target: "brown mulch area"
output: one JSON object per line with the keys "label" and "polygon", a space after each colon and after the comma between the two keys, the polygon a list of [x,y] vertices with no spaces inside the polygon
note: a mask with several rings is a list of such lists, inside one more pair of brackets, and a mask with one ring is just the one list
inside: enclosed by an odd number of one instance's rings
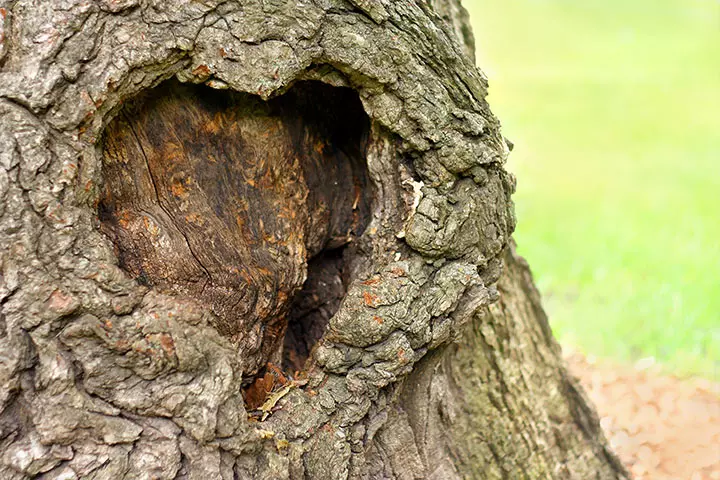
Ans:
{"label": "brown mulch area", "polygon": [[573,352],[566,356],[571,371],[580,381],[597,408],[601,421],[601,425],[615,451],[637,480],[664,480],[668,479],[693,480],[720,480],[720,384],[704,379],[681,379],[661,373],[659,367],[650,360],[642,360],[632,367],[597,361]]}

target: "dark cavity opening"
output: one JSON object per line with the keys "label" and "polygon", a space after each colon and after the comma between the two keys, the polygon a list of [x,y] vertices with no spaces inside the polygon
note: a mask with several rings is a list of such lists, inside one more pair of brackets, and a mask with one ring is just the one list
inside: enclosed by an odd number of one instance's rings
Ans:
{"label": "dark cavity opening", "polygon": [[100,229],[112,240],[121,267],[141,283],[161,291],[190,296],[209,307],[217,316],[216,329],[236,342],[247,364],[246,374],[255,375],[269,362],[284,363],[287,368],[300,369],[346,292],[347,264],[357,253],[353,240],[362,234],[371,216],[372,191],[365,160],[369,122],[355,91],[314,82],[299,82],[283,95],[265,102],[256,96],[169,81],[127,103],[106,129],[103,146],[104,186],[98,206]]}

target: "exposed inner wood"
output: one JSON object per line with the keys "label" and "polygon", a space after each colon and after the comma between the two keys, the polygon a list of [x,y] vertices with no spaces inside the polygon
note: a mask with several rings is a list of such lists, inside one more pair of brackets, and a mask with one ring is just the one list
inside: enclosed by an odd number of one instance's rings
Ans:
{"label": "exposed inner wood", "polygon": [[[370,186],[366,175],[365,156],[368,122],[357,96],[352,91],[310,82],[299,83],[283,96],[264,103],[259,97],[169,81],[129,103],[107,128],[104,143],[104,186],[98,210],[102,231],[113,241],[121,267],[143,284],[171,293],[188,295],[209,306],[217,317],[217,330],[235,340],[258,366],[275,355],[282,344],[293,300],[301,306],[309,303],[297,295],[306,279],[308,261],[315,257],[337,263],[338,254],[319,253],[341,247],[363,232],[370,214]],[[301,356],[307,354],[306,340],[293,342],[302,346]]]}

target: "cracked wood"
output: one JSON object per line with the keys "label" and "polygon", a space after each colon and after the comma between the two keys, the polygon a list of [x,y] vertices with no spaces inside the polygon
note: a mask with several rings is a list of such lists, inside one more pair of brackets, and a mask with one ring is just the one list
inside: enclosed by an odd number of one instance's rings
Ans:
{"label": "cracked wood", "polygon": [[184,86],[172,81],[132,101],[108,127],[104,142],[105,185],[98,209],[103,231],[113,240],[121,266],[140,282],[163,291],[188,295],[211,307],[218,319],[216,327],[222,334],[241,340],[252,338],[257,343],[244,345],[252,351],[260,348],[266,359],[277,350],[285,330],[290,303],[307,277],[307,261],[323,250],[343,246],[362,233],[370,207],[363,152],[365,119],[356,97],[346,90],[305,82],[286,95],[268,102],[251,95],[214,91],[206,87]]}

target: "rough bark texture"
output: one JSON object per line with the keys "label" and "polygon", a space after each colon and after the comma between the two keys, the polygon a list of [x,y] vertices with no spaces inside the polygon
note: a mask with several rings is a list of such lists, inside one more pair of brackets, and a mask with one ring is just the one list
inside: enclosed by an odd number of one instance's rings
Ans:
{"label": "rough bark texture", "polygon": [[[526,267],[507,247],[514,224],[511,199],[514,181],[502,168],[508,150],[485,100],[486,82],[468,54],[473,50],[465,13],[456,1],[410,2],[355,0],[256,1],[16,0],[0,5],[0,478],[465,478],[622,478],[625,474],[605,445],[593,413],[562,366]],[[259,416],[240,394],[267,361],[279,361],[284,330],[286,365],[305,365],[302,377],[270,388]],[[356,121],[358,98],[367,117],[364,126],[336,133]],[[503,257],[509,268],[500,279]]]}

